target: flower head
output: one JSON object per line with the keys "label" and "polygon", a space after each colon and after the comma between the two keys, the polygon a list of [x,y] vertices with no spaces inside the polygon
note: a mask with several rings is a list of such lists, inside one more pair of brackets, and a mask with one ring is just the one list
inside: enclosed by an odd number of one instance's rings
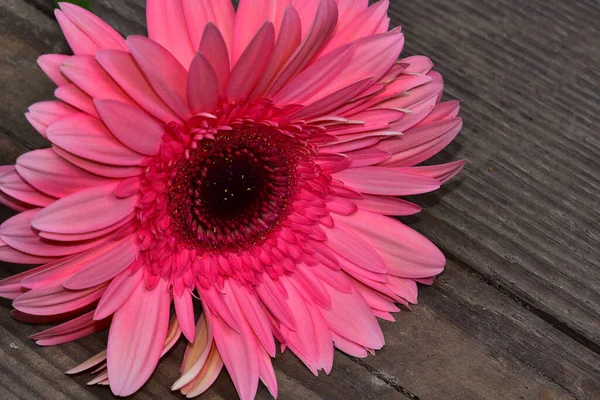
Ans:
{"label": "flower head", "polygon": [[[463,162],[417,167],[451,142],[461,128],[457,102],[440,103],[444,84],[427,57],[417,56],[398,60],[405,39],[399,28],[389,30],[388,0],[367,7],[367,1],[317,0],[261,2],[242,0],[236,13],[228,0],[184,1],[147,0],[148,37],[134,36],[125,39],[90,12],[64,2],[55,15],[75,55],[44,55],[38,63],[57,85],[56,100],[34,104],[25,116],[53,147],[23,154],[14,166],[0,167],[0,201],[21,212],[0,225],[0,260],[42,265],[0,282],[0,295],[14,300],[14,317],[27,321],[73,320],[33,336],[41,346],[64,343],[109,327],[108,349],[69,372],[80,372],[105,362],[106,368],[93,382],[108,384],[115,395],[131,395],[148,380],[159,360],[183,333],[189,343],[180,378],[173,388],[191,397],[206,391],[225,365],[242,399],[253,398],[260,379],[276,397],[277,384],[271,362],[276,352],[275,339],[296,354],[312,372],[331,371],[334,347],[359,358],[382,347],[385,341],[375,317],[394,320],[390,313],[417,301],[417,282],[430,285],[446,264],[442,253],[425,238],[393,217],[416,214],[420,207],[396,197],[433,191],[459,171]],[[195,297],[201,301],[202,315],[194,316]]]}

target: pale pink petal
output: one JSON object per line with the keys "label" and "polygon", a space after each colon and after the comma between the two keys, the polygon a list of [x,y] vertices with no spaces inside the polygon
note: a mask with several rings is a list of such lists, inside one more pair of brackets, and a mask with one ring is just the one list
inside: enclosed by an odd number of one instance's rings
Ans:
{"label": "pale pink petal", "polygon": [[186,68],[188,68],[196,49],[192,45],[186,24],[186,20],[182,3],[189,2],[180,0],[147,0],[146,5],[146,19],[149,38],[161,45],[166,49]]}
{"label": "pale pink petal", "polygon": [[173,390],[178,390],[185,386],[190,384],[200,373],[208,359],[213,343],[213,335],[212,328],[208,323],[204,312],[199,318],[194,328],[194,334],[195,340],[187,346],[181,369],[181,377],[175,382],[171,388]]}
{"label": "pale pink petal", "polygon": [[80,191],[55,202],[38,213],[31,222],[33,227],[39,230],[56,233],[71,234],[86,233],[105,228],[118,222],[129,215],[133,210],[138,200],[136,196],[125,198],[118,198],[113,194],[118,184],[112,183],[105,185],[99,186]]}
{"label": "pale pink petal", "polygon": [[85,361],[77,366],[65,372],[65,373],[70,375],[77,374],[90,369],[105,361],[106,357],[106,350],[93,356],[89,359]]}
{"label": "pale pink petal", "polygon": [[167,282],[161,279],[159,285],[153,290],[147,289],[144,285],[140,284],[120,309],[114,314],[108,339],[107,362],[107,368],[111,391],[118,396],[129,396],[138,390],[150,377],[157,365],[166,339],[169,322],[170,293],[167,289]]}
{"label": "pale pink petal", "polygon": [[[47,195],[58,198],[66,197],[70,194],[92,187],[109,183],[110,180],[87,172],[66,161],[60,157],[51,149],[44,149],[29,152],[19,157],[15,167],[20,176],[37,189]],[[2,182],[0,177],[0,187],[2,187]]]}
{"label": "pale pink petal", "polygon": [[215,344],[213,343],[208,354],[207,359],[198,375],[187,385],[181,389],[181,393],[185,395],[189,398],[192,398],[200,395],[210,388],[211,385],[215,382],[223,367],[223,361]]}
{"label": "pale pink petal", "polygon": [[80,113],[64,117],[49,126],[46,132],[50,141],[61,148],[77,156],[101,163],[110,164],[118,166],[137,166],[141,164],[144,159],[144,156],[127,148],[122,144],[112,135],[101,121],[86,114]]}
{"label": "pale pink petal", "polygon": [[[137,63],[150,83],[152,87],[163,101],[180,117],[187,121],[192,115],[187,104],[187,71],[166,49],[157,43],[147,38],[140,36],[130,36],[127,40],[127,44]],[[159,64],[155,60],[160,60]]]}
{"label": "pale pink petal", "polygon": [[112,100],[95,100],[95,104],[102,120],[115,137],[129,148],[141,154],[152,156],[158,153],[164,132],[164,126],[155,119],[139,108],[131,106],[127,104]]}

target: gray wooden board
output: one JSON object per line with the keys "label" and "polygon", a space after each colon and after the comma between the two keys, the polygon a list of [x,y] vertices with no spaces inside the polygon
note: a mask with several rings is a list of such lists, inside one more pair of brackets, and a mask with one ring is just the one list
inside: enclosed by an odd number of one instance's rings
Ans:
{"label": "gray wooden board", "polygon": [[[598,36],[599,3],[593,2],[457,0],[451,1],[392,2],[390,14],[394,22],[402,24],[407,37],[406,54],[428,54],[445,77],[448,97],[462,100],[465,127],[459,137],[436,161],[464,158],[469,162],[458,180],[436,193],[414,199],[425,206],[425,212],[406,221],[441,245],[450,260],[447,270],[432,288],[422,288],[419,305],[410,312],[401,312],[396,323],[382,323],[388,345],[374,357],[359,361],[337,352],[333,374],[316,378],[288,351],[274,361],[280,386],[280,398],[562,399],[592,399],[600,396],[600,317],[598,227],[599,117],[600,49],[591,41]],[[31,103],[52,98],[53,86],[34,64],[40,54],[69,51],[45,0],[3,0],[0,6],[0,164],[12,163],[21,152],[48,145],[27,123],[22,114]],[[89,376],[66,377],[62,372],[104,348],[105,333],[53,348],[41,348],[25,338],[43,327],[20,324],[9,317],[10,303],[0,301],[0,398],[112,398],[107,388],[85,386]],[[94,11],[125,34],[144,33],[143,1],[96,0]],[[151,380],[135,398],[181,398],[168,390],[176,377],[183,350],[182,342],[162,362]],[[222,374],[205,398],[236,398],[227,374]],[[21,267],[3,264],[0,278],[19,271]],[[261,388],[258,398],[269,398],[265,388]],[[10,213],[2,208],[0,216],[3,221]]]}

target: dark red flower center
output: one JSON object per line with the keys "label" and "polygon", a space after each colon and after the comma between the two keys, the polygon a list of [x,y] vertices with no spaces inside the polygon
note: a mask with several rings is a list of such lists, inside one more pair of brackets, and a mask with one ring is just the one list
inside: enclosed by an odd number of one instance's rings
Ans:
{"label": "dark red flower center", "polygon": [[296,189],[296,172],[298,157],[298,147],[291,138],[277,133],[254,131],[244,129],[217,134],[214,139],[204,139],[199,141],[174,168],[169,184],[168,200],[172,224],[185,243],[192,248],[212,249],[221,251],[242,249],[255,244],[259,240],[263,240],[286,216],[290,198]]}

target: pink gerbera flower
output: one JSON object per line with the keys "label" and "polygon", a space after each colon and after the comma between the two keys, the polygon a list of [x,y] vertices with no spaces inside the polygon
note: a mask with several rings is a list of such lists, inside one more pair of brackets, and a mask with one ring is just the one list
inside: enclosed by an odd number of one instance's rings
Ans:
{"label": "pink gerbera flower", "polygon": [[[14,317],[23,321],[46,322],[75,318],[32,337],[41,345],[62,344],[109,327],[108,349],[69,372],[79,372],[98,366],[106,369],[92,382],[109,385],[115,395],[126,396],[138,390],[150,377],[160,359],[183,333],[189,344],[178,381],[172,387],[191,397],[206,391],[225,365],[241,398],[253,399],[260,379],[276,397],[278,387],[270,359],[276,355],[276,340],[294,353],[315,373],[332,369],[334,347],[359,358],[385,345],[376,317],[392,321],[398,304],[416,303],[417,282],[430,285],[446,264],[443,254],[425,238],[393,217],[411,215],[420,208],[396,197],[433,191],[459,171],[463,162],[415,167],[449,145],[461,128],[457,102],[440,103],[443,81],[428,58],[419,55],[397,61],[405,41],[399,27],[389,31],[388,0],[369,6],[367,0],[241,1],[236,14],[229,0],[182,1],[147,0],[148,37],[123,37],[88,11],[64,2],[55,14],[75,56],[51,54],[40,57],[39,65],[58,86],[55,100],[34,104],[25,116],[53,147],[23,154],[14,166],[0,167],[0,201],[21,212],[0,225],[0,260],[16,263],[42,265],[0,282],[0,295],[14,300]],[[194,316],[194,298],[199,298],[203,314]]]}

